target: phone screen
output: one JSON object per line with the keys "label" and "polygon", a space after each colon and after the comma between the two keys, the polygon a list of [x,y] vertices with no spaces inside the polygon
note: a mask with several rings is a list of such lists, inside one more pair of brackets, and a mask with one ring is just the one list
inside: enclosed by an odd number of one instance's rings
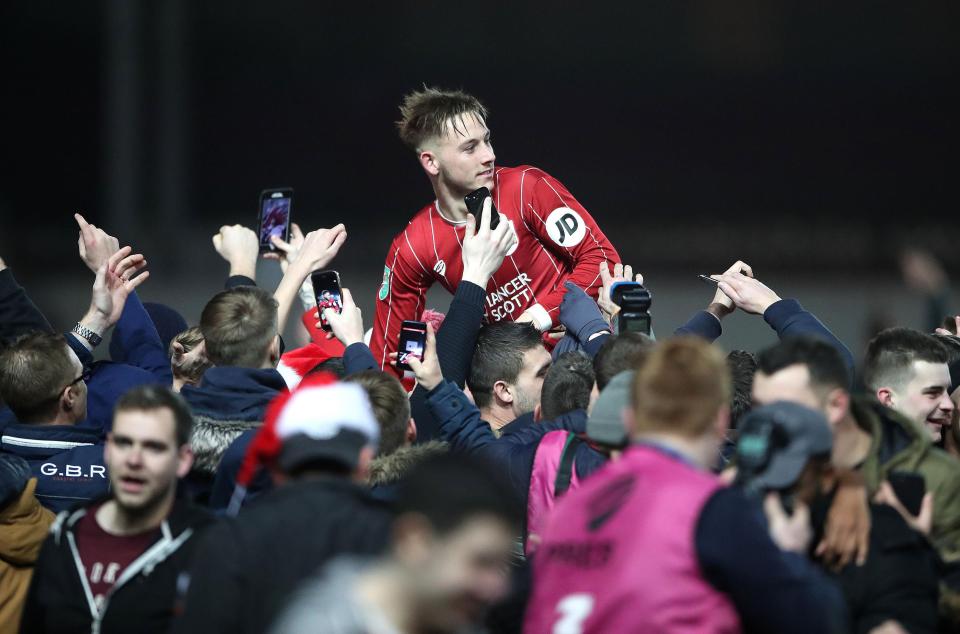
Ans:
{"label": "phone screen", "polygon": [[328,321],[323,317],[323,309],[333,309],[338,313],[342,313],[342,294],[339,274],[335,271],[322,271],[311,274],[311,280],[313,285],[316,302],[320,315],[321,325],[324,330],[331,330]]}
{"label": "phone screen", "polygon": [[397,366],[402,369],[411,369],[407,361],[411,356],[422,361],[425,349],[427,328],[425,322],[411,321],[405,320],[402,324],[398,349]]}
{"label": "phone screen", "polygon": [[293,192],[290,188],[282,190],[267,190],[261,193],[261,201],[259,232],[260,251],[276,251],[271,240],[272,235],[284,240],[289,240],[289,231]]}

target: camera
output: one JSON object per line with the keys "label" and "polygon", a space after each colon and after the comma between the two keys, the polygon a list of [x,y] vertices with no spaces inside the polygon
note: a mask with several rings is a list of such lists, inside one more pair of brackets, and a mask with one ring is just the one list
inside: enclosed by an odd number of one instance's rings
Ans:
{"label": "camera", "polygon": [[617,333],[635,332],[649,336],[651,335],[651,317],[649,311],[652,301],[652,295],[642,284],[635,282],[622,281],[614,283],[611,289],[611,300],[621,307],[617,320]]}

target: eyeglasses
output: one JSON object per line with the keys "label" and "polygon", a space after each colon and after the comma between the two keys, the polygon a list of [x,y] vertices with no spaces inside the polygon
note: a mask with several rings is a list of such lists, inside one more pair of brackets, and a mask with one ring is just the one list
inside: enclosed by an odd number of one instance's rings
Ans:
{"label": "eyeglasses", "polygon": [[90,380],[92,375],[92,370],[88,367],[84,367],[80,376],[75,379],[68,384],[64,389],[71,387],[81,381],[87,384]]}

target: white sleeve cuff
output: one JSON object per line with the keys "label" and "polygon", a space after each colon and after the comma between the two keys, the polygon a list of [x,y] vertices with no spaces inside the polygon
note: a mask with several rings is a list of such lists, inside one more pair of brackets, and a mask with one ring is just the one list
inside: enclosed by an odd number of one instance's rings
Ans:
{"label": "white sleeve cuff", "polygon": [[533,318],[534,325],[542,332],[549,330],[552,326],[553,322],[546,309],[538,303],[531,306],[525,311]]}

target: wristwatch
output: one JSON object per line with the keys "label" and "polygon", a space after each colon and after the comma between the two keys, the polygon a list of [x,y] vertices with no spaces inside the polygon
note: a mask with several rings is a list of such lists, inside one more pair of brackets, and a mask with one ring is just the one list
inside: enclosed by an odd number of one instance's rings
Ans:
{"label": "wristwatch", "polygon": [[98,346],[102,341],[102,337],[98,334],[78,322],[73,328],[72,332],[85,340],[93,347]]}

